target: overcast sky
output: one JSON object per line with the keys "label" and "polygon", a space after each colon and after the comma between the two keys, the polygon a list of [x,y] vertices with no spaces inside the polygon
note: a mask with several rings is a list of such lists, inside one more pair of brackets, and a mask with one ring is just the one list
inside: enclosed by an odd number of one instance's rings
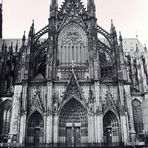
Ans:
{"label": "overcast sky", "polygon": [[[98,24],[99,25],[105,29],[109,31],[110,29],[110,20],[113,19],[115,25],[118,32],[121,31],[124,38],[135,38],[137,34],[139,39],[143,44],[146,43],[148,47],[148,0],[95,0],[97,12]],[[25,30],[28,33],[33,18],[35,21],[35,28],[37,32],[39,30],[43,27],[48,24],[49,10],[50,0],[3,0],[3,37],[6,38],[21,38]],[[80,0],[84,3],[85,7],[86,5],[87,0]],[[59,2],[59,6],[60,6],[63,0],[58,0]]]}

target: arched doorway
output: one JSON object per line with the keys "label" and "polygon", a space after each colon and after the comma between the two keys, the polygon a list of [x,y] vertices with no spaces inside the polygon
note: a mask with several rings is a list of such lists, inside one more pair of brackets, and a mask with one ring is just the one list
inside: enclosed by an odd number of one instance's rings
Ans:
{"label": "arched doorway", "polygon": [[103,119],[104,133],[104,142],[105,144],[110,146],[111,145],[118,145],[119,143],[119,125],[118,120],[115,114],[111,111],[110,111],[106,113]]}
{"label": "arched doorway", "polygon": [[76,146],[81,146],[86,143],[87,143],[88,131],[87,110],[86,112],[86,110],[79,101],[75,100],[76,99],[72,99],[66,103],[62,109],[60,114],[59,121],[59,132],[60,144],[66,146],[70,147],[71,146],[78,147]]}
{"label": "arched doorway", "polygon": [[43,144],[43,136],[44,130],[43,132],[44,128],[44,123],[43,118],[40,113],[36,111],[36,112],[33,113],[30,117],[28,121],[27,137],[27,144],[31,146],[39,146]]}
{"label": "arched doorway", "polygon": [[7,100],[3,102],[0,107],[0,128],[1,126],[0,131],[0,142],[7,143],[8,139],[8,135],[10,130],[11,113],[12,108],[11,103],[9,100]]}

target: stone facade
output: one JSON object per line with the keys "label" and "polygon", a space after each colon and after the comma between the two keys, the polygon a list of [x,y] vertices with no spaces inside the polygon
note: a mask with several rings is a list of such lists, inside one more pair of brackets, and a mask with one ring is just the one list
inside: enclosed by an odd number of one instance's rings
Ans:
{"label": "stone facade", "polygon": [[[57,0],[51,0],[50,11],[49,24],[36,33],[34,27],[34,21],[30,28],[29,34],[27,40],[24,33],[22,40],[1,40],[0,57],[0,104],[1,108],[0,113],[1,115],[0,124],[3,130],[0,130],[1,142],[18,143],[22,145],[37,146],[41,145],[48,146],[71,146],[102,145],[139,144],[144,141],[144,135],[148,125],[146,120],[147,114],[147,93],[148,75],[147,71],[148,61],[148,54],[147,48],[142,46],[140,42],[136,39],[122,39],[121,32],[118,38],[113,22],[111,22],[111,29],[109,33],[97,24],[96,11],[94,0],[87,0],[87,11],[80,0],[66,0],[58,12],[58,4]],[[45,34],[49,34],[47,39],[40,39]],[[97,38],[100,33],[104,38]]]}

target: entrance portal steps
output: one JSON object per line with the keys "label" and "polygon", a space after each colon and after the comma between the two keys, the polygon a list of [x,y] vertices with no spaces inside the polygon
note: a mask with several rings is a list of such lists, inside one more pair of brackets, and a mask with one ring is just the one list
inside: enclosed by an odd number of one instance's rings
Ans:
{"label": "entrance portal steps", "polygon": [[92,147],[24,147],[27,148],[148,148],[148,146],[97,146],[99,147],[95,146],[96,147],[90,146]]}
{"label": "entrance portal steps", "polygon": [[[36,147],[13,147],[3,146],[3,148],[143,148],[148,148],[148,144],[147,146],[142,145],[144,146],[140,145],[142,146],[91,146],[85,147],[87,146],[83,147],[45,147],[41,146],[41,147],[40,146]],[[0,147],[2,147],[1,145]]]}
{"label": "entrance portal steps", "polygon": [[25,147],[18,144],[14,144],[13,142],[13,144],[9,143],[0,143],[0,148],[148,148],[148,145],[143,145],[131,146],[133,145],[125,146],[85,146],[73,147],[59,146],[25,146]]}

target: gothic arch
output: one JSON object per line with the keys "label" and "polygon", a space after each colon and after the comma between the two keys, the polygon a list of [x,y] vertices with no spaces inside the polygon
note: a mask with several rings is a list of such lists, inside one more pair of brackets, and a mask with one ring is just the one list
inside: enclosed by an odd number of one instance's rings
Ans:
{"label": "gothic arch", "polygon": [[103,124],[104,130],[103,128],[104,132],[104,143],[107,145],[118,145],[119,143],[120,138],[119,137],[119,130],[120,132],[119,127],[120,127],[119,123],[119,120],[117,116],[116,116],[114,112],[110,111],[108,111],[104,116],[103,120]]}
{"label": "gothic arch", "polygon": [[108,106],[108,108],[104,111],[103,115],[104,113],[104,117],[108,112],[112,112],[116,117],[119,122],[119,118],[118,114],[119,116],[118,112],[117,112],[115,107],[113,106]]}
{"label": "gothic arch", "polygon": [[5,142],[7,141],[4,141],[4,137],[7,136],[8,136],[10,129],[11,115],[12,106],[12,102],[10,100],[6,100],[0,104],[0,128],[1,126],[0,131],[0,142]]}
{"label": "gothic arch", "polygon": [[75,23],[70,23],[63,28],[59,34],[58,39],[58,56],[59,64],[64,64],[69,65],[70,63],[70,66],[73,60],[76,64],[85,64],[87,62],[88,58],[88,41],[87,36],[85,32],[81,26]]}
{"label": "gothic arch", "polygon": [[27,137],[26,142],[27,140],[27,145],[34,146],[38,146],[43,144],[44,140],[44,120],[42,115],[37,111],[36,111],[32,113],[28,119],[27,128]]}
{"label": "gothic arch", "polygon": [[33,114],[36,112],[38,112],[43,118],[43,112],[38,108],[37,108],[33,110],[29,113],[28,117],[28,121],[32,115]]}
{"label": "gothic arch", "polygon": [[84,108],[87,110],[86,105],[87,107],[86,102],[83,101],[85,100],[80,100],[80,98],[75,97],[77,96],[71,95],[70,97],[65,100],[64,99],[59,109],[60,110],[59,113],[60,114],[65,105],[69,102],[71,101],[69,100],[73,100],[73,99],[79,102],[83,107]]}
{"label": "gothic arch", "polygon": [[12,105],[12,104],[11,100],[7,99],[6,100],[1,102],[0,104],[0,108],[2,108],[2,107],[6,105],[4,104],[7,104]]}
{"label": "gothic arch", "polygon": [[[88,130],[88,126],[87,111],[84,107],[77,99],[73,98],[69,99],[71,100],[66,101],[61,109],[59,116],[59,143],[60,143],[67,146],[79,146],[83,143],[85,143],[87,142]],[[72,138],[75,139],[73,144],[72,142]],[[78,132],[75,132],[76,131]]]}

